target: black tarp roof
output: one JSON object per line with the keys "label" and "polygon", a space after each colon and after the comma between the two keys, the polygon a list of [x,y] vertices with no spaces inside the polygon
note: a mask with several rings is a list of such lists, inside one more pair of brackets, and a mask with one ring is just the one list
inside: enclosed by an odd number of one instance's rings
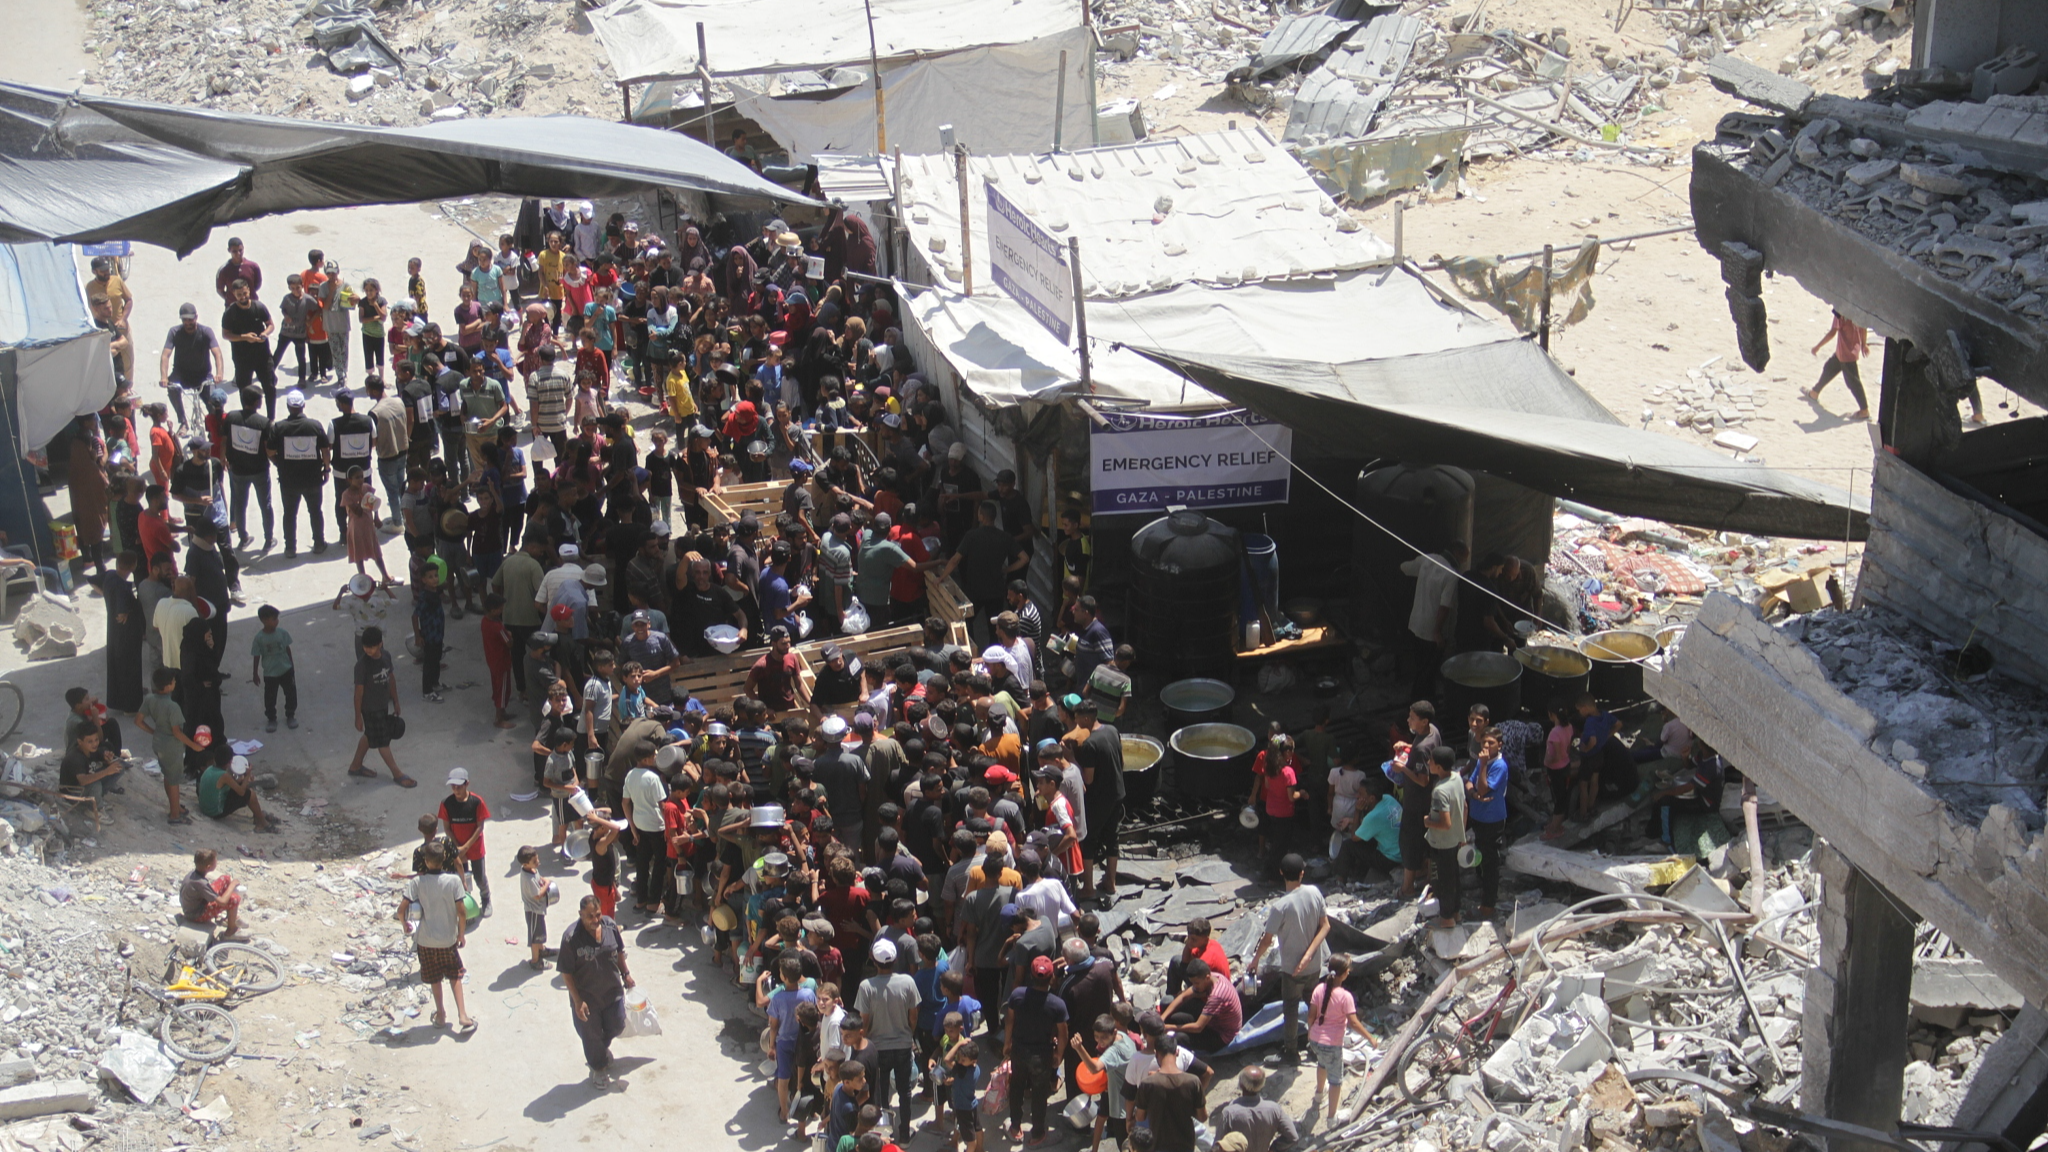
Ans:
{"label": "black tarp roof", "polygon": [[71,95],[28,85],[0,83],[0,242],[141,240],[186,254],[202,245],[214,226],[295,210],[422,201],[495,193],[551,198],[614,196],[654,188],[678,188],[781,204],[813,203],[700,142],[675,132],[573,116],[450,120],[411,128],[380,128],[216,112],[103,97]]}
{"label": "black tarp roof", "polygon": [[1524,342],[1510,341],[1408,356],[1324,363],[1137,348],[1132,349],[1188,376],[1204,388],[1292,429],[1327,452],[1354,457],[1388,457],[1475,468],[1531,488],[1612,512],[1708,529],[1800,538],[1860,541],[1867,536],[1868,498],[1760,465],[1742,463],[1706,445],[1623,425],[1554,363]]}

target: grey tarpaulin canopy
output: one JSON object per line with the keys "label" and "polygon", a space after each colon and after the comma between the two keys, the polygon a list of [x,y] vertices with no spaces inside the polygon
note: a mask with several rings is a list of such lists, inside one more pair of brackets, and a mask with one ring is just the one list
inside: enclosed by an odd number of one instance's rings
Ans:
{"label": "grey tarpaulin canopy", "polygon": [[29,544],[42,561],[50,562],[49,517],[24,454],[47,444],[78,416],[95,411],[112,399],[116,385],[110,353],[111,332],[96,327],[89,314],[71,248],[47,243],[0,244],[0,528],[12,542]]}
{"label": "grey tarpaulin canopy", "polygon": [[1503,341],[1424,354],[1330,364],[1136,348],[1132,349],[1188,375],[1206,389],[1295,430],[1328,452],[1357,457],[1387,456],[1477,468],[1543,492],[1614,512],[1704,528],[1800,538],[1862,540],[1867,534],[1868,499],[1762,466],[1742,464],[1701,444],[1622,425],[1539,349],[1525,341]]}
{"label": "grey tarpaulin canopy", "polygon": [[778,203],[812,203],[702,143],[674,132],[572,116],[455,120],[408,128],[379,128],[224,113],[61,92],[0,81],[0,240],[141,240],[188,254],[218,225],[294,210],[421,201],[490,193],[548,197],[598,197],[658,188],[677,188]]}

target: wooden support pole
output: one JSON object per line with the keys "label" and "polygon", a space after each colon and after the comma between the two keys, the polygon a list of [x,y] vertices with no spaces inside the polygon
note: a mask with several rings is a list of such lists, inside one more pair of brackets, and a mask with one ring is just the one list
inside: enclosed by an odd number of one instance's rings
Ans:
{"label": "wooden support pole", "polygon": [[885,103],[871,0],[863,0],[870,42],[871,75],[874,99],[874,114],[877,144],[875,153],[879,157],[888,154],[886,131]]}
{"label": "wooden support pole", "polygon": [[1542,290],[1540,302],[1540,315],[1539,336],[1540,346],[1547,352],[1550,347],[1552,296],[1551,281],[1554,250],[1552,245],[1546,244],[1542,256]]}
{"label": "wooden support pole", "polygon": [[1078,238],[1069,236],[1069,251],[1073,288],[1075,323],[1081,383],[1090,394],[1095,391],[1092,379],[1090,347],[1088,341],[1085,300],[1082,290],[1082,278]]}
{"label": "wooden support pole", "polygon": [[630,83],[622,81],[618,85],[622,99],[622,123],[632,123],[633,119],[632,96]]}
{"label": "wooden support pole", "polygon": [[973,286],[971,243],[970,196],[966,145],[955,144],[956,176],[959,187],[959,202],[962,284],[963,295],[972,295]]}
{"label": "wooden support pole", "polygon": [[1052,150],[1056,153],[1062,150],[1064,112],[1068,55],[1067,50],[1060,50],[1056,89],[1056,99]]}
{"label": "wooden support pole", "polygon": [[703,106],[703,134],[707,144],[716,147],[715,133],[712,121],[712,80],[708,67],[706,26],[699,21],[696,26],[698,53],[698,68]]}

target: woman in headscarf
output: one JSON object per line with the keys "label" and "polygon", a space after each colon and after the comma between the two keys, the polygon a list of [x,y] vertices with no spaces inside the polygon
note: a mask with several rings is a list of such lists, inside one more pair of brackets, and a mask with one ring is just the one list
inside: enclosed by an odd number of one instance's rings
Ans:
{"label": "woman in headscarf", "polygon": [[734,245],[719,266],[722,293],[729,302],[732,314],[745,316],[757,310],[759,297],[757,278],[758,267],[750,254],[742,246]]}
{"label": "woman in headscarf", "polygon": [[680,232],[674,258],[674,267],[690,270],[694,262],[701,260],[704,267],[709,267],[715,259],[709,247],[701,238],[700,230],[694,225],[685,225]]}
{"label": "woman in headscarf", "polygon": [[148,623],[143,619],[141,604],[133,580],[142,560],[136,551],[123,551],[117,557],[116,572],[100,581],[107,617],[107,682],[104,700],[108,707],[119,712],[134,713],[141,707],[145,695],[143,681],[143,649]]}
{"label": "woman in headscarf", "polygon": [[826,289],[814,311],[814,324],[836,333],[845,320],[847,315],[844,304],[844,295],[841,285],[832,282]]}
{"label": "woman in headscarf", "polygon": [[809,338],[797,360],[795,374],[802,397],[802,407],[805,412],[816,412],[818,402],[819,382],[826,375],[838,375],[834,369],[837,346],[832,334],[826,327],[812,327]]}
{"label": "woman in headscarf", "polygon": [[827,281],[838,281],[846,271],[874,275],[876,264],[876,242],[865,221],[848,213],[844,201],[833,199],[820,238],[820,248],[825,260],[825,277]]}
{"label": "woman in headscarf", "polygon": [[108,509],[108,495],[106,467],[106,447],[100,436],[97,415],[88,414],[75,420],[67,459],[69,484],[77,546],[80,553],[80,567],[90,564],[96,577],[104,575],[103,541]]}
{"label": "woman in headscarf", "polygon": [[800,338],[801,334],[809,332],[813,325],[811,304],[805,290],[798,288],[792,290],[785,301],[781,316],[781,330],[786,334],[785,343],[791,343]]}
{"label": "woman in headscarf", "polygon": [[523,378],[540,368],[539,349],[556,344],[553,328],[549,319],[548,307],[545,303],[536,302],[526,305],[518,346],[517,369]]}

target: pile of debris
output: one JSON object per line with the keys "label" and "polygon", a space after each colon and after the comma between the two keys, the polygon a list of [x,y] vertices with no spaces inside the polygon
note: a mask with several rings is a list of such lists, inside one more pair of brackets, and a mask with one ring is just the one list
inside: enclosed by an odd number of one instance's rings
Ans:
{"label": "pile of debris", "polygon": [[[1940,276],[2030,318],[2048,321],[2048,254],[2040,251],[2048,229],[2048,184],[2036,175],[1995,170],[1971,150],[1931,140],[1916,146],[1886,145],[1832,116],[1816,116],[1795,129],[1789,121],[1745,115],[1725,117],[1711,148],[1767,185],[1788,193],[1872,242],[1905,255]],[[1908,127],[1945,118],[1952,109],[2003,109],[2030,118],[2048,109],[2043,97],[1993,95],[1982,105],[1929,104],[1912,112],[1877,104],[1855,105],[1874,122],[1896,120]]]}
{"label": "pile of debris", "polygon": [[581,5],[529,0],[330,0],[282,6],[261,0],[102,1],[93,7],[91,35],[84,46],[99,59],[86,81],[101,84],[110,95],[240,112],[397,127],[517,108],[552,114],[616,115],[615,89],[601,63],[594,62]]}
{"label": "pile of debris", "polygon": [[1582,633],[1625,625],[1653,630],[1689,622],[1710,590],[1722,590],[1773,612],[1812,612],[1828,604],[1845,605],[1853,594],[1854,569],[1845,545],[1779,539],[1677,526],[1639,518],[1626,518],[1563,501],[1553,520],[1544,619]]}
{"label": "pile of debris", "polygon": [[2048,694],[1995,671],[1982,647],[1936,637],[1887,608],[1872,605],[1854,612],[1822,610],[1782,624],[1817,656],[1832,683],[1880,722],[1871,747],[1940,798],[1951,811],[1973,822],[1988,823],[1995,809],[2033,833],[2041,830],[2048,791],[2048,733],[2042,730],[2042,718],[2048,715]]}

